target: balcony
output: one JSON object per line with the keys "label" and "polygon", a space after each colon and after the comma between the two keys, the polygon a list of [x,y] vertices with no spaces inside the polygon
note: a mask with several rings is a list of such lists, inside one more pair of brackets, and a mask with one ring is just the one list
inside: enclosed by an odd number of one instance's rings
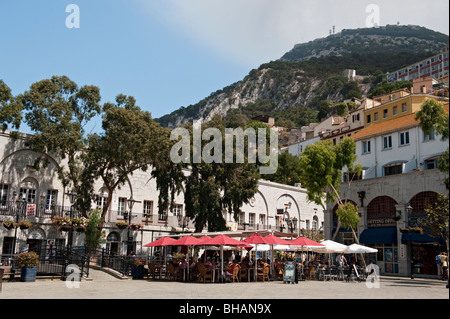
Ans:
{"label": "balcony", "polygon": [[[68,216],[70,213],[70,206],[66,206],[54,205],[49,206],[45,204],[33,204],[27,203],[27,206],[22,208],[20,212],[16,202],[10,201],[0,201],[0,216],[8,216],[15,217],[18,213],[22,216],[26,217],[49,218]],[[74,218],[83,216],[81,215],[82,214],[73,209],[72,215]]]}

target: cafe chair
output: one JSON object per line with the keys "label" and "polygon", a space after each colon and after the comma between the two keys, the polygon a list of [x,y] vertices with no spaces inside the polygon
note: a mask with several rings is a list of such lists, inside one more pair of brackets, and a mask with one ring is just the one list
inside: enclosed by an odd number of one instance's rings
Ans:
{"label": "cafe chair", "polygon": [[168,266],[168,279],[178,280],[182,280],[183,275],[177,268],[176,270],[174,266],[172,263],[168,263],[167,268]]}
{"label": "cafe chair", "polygon": [[240,265],[239,278],[241,282],[243,279],[248,280],[248,267],[244,264],[245,265]]}
{"label": "cafe chair", "polygon": [[241,266],[237,265],[233,268],[232,273],[232,274],[225,273],[225,277],[230,279],[230,282],[233,281],[233,283],[234,283],[236,279],[238,283],[239,281],[240,267]]}
{"label": "cafe chair", "polygon": [[213,275],[212,271],[214,271],[210,268],[205,268],[207,267],[203,264],[199,264],[197,268],[198,272],[198,279],[199,283],[201,281],[206,282],[207,279],[211,280],[209,281],[212,282],[213,280]]}
{"label": "cafe chair", "polygon": [[257,279],[260,278],[262,278],[263,283],[264,282],[266,278],[268,282],[270,281],[269,274],[270,268],[268,264],[263,264],[265,265],[261,268],[258,268],[257,273]]}

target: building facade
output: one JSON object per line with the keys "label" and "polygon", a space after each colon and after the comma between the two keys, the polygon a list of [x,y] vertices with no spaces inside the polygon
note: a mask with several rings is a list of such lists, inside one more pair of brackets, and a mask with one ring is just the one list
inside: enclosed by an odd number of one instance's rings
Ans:
{"label": "building facade", "polygon": [[[66,189],[58,178],[57,170],[66,163],[50,155],[31,151],[24,145],[28,135],[22,135],[18,141],[12,141],[7,132],[0,135],[0,222],[25,220],[31,223],[31,227],[25,230],[19,229],[8,229],[0,224],[0,254],[8,254],[20,252],[23,247],[47,255],[51,248],[64,248],[69,241],[69,233],[57,229],[52,223],[54,216],[70,216],[75,217],[79,214],[71,205],[69,193],[71,189]],[[155,180],[150,177],[150,172],[136,171],[130,178],[130,183],[117,190],[113,195],[112,202],[105,217],[103,249],[112,254],[126,254],[132,250],[139,254],[152,254],[151,248],[141,247],[162,236],[194,231],[193,221],[186,217],[184,209],[184,193],[176,195],[174,210],[158,214],[158,193]],[[259,191],[248,204],[243,205],[241,214],[238,221],[224,211],[224,217],[230,230],[272,230],[291,234],[299,234],[302,228],[319,230],[323,224],[323,210],[318,206],[307,201],[306,191],[300,188],[259,180]],[[127,204],[130,197],[136,201],[131,211],[131,223],[142,225],[141,230],[119,229],[115,222],[124,222],[129,209]],[[108,193],[99,179],[94,186],[96,200],[92,203],[93,207],[103,208]],[[84,246],[84,233],[73,232],[72,237],[73,246]],[[36,170],[34,165],[36,158],[45,157],[46,166]]]}
{"label": "building facade", "polygon": [[[409,232],[401,233],[408,227],[420,226],[421,220],[426,218],[425,209],[436,200],[438,194],[448,193],[444,180],[445,174],[437,169],[437,160],[448,147],[448,141],[442,141],[440,136],[433,133],[425,134],[420,127],[420,123],[415,120],[415,111],[429,96],[421,94],[404,97],[386,103],[365,112],[365,116],[388,109],[388,116],[375,123],[366,123],[366,127],[352,136],[356,144],[357,162],[361,164],[363,169],[362,178],[352,181],[351,192],[342,187],[342,196],[358,206],[361,220],[357,232],[360,243],[378,248],[377,263],[383,273],[410,275],[436,276],[438,272],[434,257],[447,249],[444,239],[431,237],[427,233],[419,234]],[[325,222],[325,237],[330,238],[337,233],[337,240],[346,243],[353,242],[352,234],[346,229],[336,229],[337,225],[336,206],[329,204]],[[405,102],[407,106],[405,112],[398,114],[392,112],[394,105],[402,105]],[[443,101],[444,109],[449,114],[448,99]]]}

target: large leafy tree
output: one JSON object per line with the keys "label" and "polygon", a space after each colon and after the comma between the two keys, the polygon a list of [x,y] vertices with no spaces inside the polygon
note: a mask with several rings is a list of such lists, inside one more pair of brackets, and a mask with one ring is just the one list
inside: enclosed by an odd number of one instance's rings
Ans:
{"label": "large leafy tree", "polygon": [[[346,194],[350,192],[351,183],[354,177],[360,175],[361,171],[361,164],[355,164],[357,157],[355,153],[356,146],[354,142],[351,138],[345,138],[339,144],[335,145],[330,141],[319,141],[306,147],[300,159],[300,180],[302,187],[306,188],[308,199],[325,208],[325,202],[338,203],[338,223],[337,230],[341,225],[351,228],[355,238],[356,242],[358,242],[354,229],[359,222],[358,211],[357,207],[347,202],[347,198],[342,198],[339,189],[341,185],[342,175],[343,170],[346,170],[349,175]],[[338,232],[333,235],[334,239]]]}
{"label": "large leafy tree", "polygon": [[136,105],[133,97],[120,94],[116,98],[116,104],[106,103],[104,109],[102,125],[104,132],[100,134],[93,134],[89,136],[87,151],[84,158],[85,172],[84,176],[86,181],[85,192],[93,194],[94,190],[90,189],[95,178],[100,178],[108,192],[108,196],[101,215],[103,221],[98,224],[100,229],[103,225],[104,219],[111,203],[114,191],[125,184],[130,182],[129,177],[137,170],[147,171],[159,154],[160,149],[168,147],[168,138],[167,129],[161,127],[151,117],[150,113],[142,110]]}
{"label": "large leafy tree", "polygon": [[[49,79],[45,79],[32,84],[29,90],[18,96],[24,107],[26,123],[34,133],[28,141],[30,148],[36,151],[56,155],[58,159],[67,161],[67,166],[61,165],[58,169],[58,175],[64,187],[72,187],[77,193],[81,193],[81,188],[83,172],[83,157],[85,153],[86,143],[85,127],[89,121],[101,112],[99,87],[88,85],[80,87],[66,76],[54,76]],[[86,203],[79,197],[79,208],[86,212]],[[40,159],[45,164],[45,156]]]}
{"label": "large leafy tree", "polygon": [[21,124],[22,118],[22,112],[23,106],[20,100],[13,96],[9,87],[0,79],[0,120],[1,130],[5,131],[10,128],[18,130]]}
{"label": "large leafy tree", "polygon": [[273,174],[269,174],[263,177],[273,182],[290,185],[294,185],[300,182],[300,161],[299,157],[293,155],[287,152],[284,152],[278,155],[278,167],[277,171]]}
{"label": "large leafy tree", "polygon": [[[219,141],[220,149],[208,149],[208,145],[214,140],[202,140],[201,149],[193,142],[194,128],[191,124],[185,126],[190,138],[190,153],[189,160],[183,162],[182,166],[175,166],[175,164],[168,164],[172,169],[176,168],[179,170],[183,168],[187,169],[186,174],[172,174],[171,179],[179,179],[170,183],[175,186],[183,183],[186,216],[194,220],[196,232],[200,232],[207,226],[209,231],[219,231],[228,229],[222,212],[228,211],[238,220],[241,206],[252,198],[257,191],[259,174],[256,163],[250,163],[246,160],[242,163],[225,163],[225,153],[222,148],[225,144],[225,129],[220,117],[215,117],[210,121],[202,126],[203,133],[209,128],[217,129]],[[208,155],[219,154],[216,161],[207,161],[203,155],[200,161],[194,161],[194,152],[209,150]],[[160,212],[166,207],[160,206]],[[167,158],[167,162],[171,162],[171,158]]]}

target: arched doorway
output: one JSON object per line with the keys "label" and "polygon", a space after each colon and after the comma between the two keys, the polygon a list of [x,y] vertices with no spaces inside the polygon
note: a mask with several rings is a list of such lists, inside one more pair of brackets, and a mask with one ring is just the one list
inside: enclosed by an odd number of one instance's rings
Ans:
{"label": "arched doorway", "polygon": [[[438,267],[436,263],[436,257],[441,252],[446,250],[443,239],[429,236],[425,228],[425,233],[409,237],[409,233],[402,236],[402,241],[406,244],[411,245],[411,255],[413,267],[413,273],[416,275],[438,275]],[[432,206],[437,199],[438,193],[430,191],[426,191],[415,194],[408,202],[412,209],[410,214],[408,217],[408,226],[421,226],[422,223],[427,217],[426,209]]]}
{"label": "arched doorway", "polygon": [[106,250],[107,254],[113,255],[117,255],[119,253],[120,239],[120,234],[116,232],[112,232],[108,234],[106,241]]}
{"label": "arched doorway", "polygon": [[380,267],[382,272],[389,273],[398,273],[399,269],[397,232],[397,227],[396,222],[393,217],[395,217],[397,201],[388,196],[378,196],[371,201],[367,206],[367,229],[362,232],[360,236],[360,243],[369,245],[378,249],[377,257],[377,263]]}

